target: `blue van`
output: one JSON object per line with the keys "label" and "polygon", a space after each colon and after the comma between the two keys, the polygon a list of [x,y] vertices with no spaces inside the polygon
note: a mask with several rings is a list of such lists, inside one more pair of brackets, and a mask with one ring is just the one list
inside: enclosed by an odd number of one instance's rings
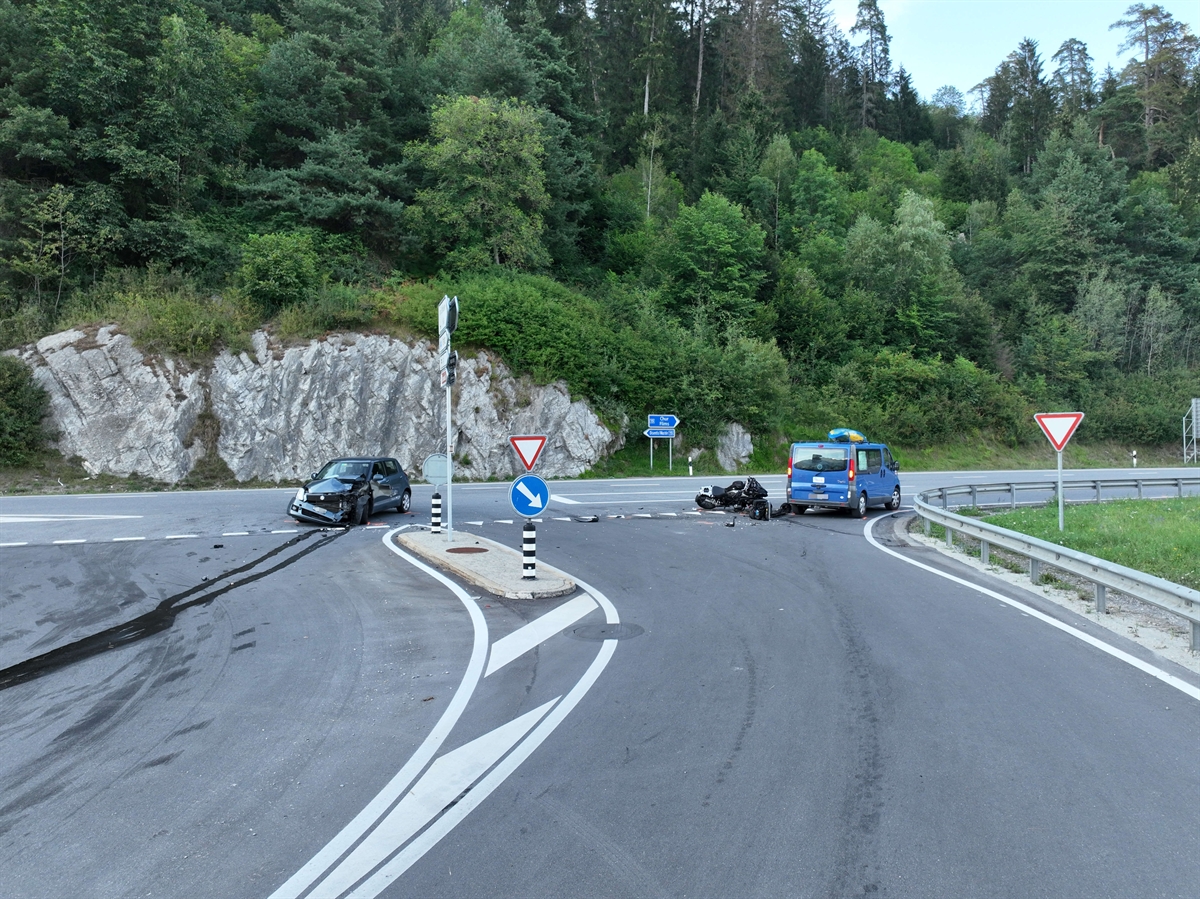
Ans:
{"label": "blue van", "polygon": [[792,445],[788,463],[786,493],[786,510],[800,515],[810,507],[840,508],[860,517],[865,517],[868,506],[883,506],[891,510],[899,509],[901,502],[901,490],[898,476],[899,466],[885,444],[869,442],[860,432],[842,428],[830,431],[826,442],[799,442]]}

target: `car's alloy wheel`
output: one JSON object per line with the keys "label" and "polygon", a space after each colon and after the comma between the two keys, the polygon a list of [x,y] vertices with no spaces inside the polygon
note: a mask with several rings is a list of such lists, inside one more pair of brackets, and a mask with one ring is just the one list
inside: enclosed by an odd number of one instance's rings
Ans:
{"label": "car's alloy wheel", "polygon": [[858,518],[866,518],[868,505],[866,492],[859,494],[855,509]]}
{"label": "car's alloy wheel", "polygon": [[411,508],[411,491],[406,489],[402,495],[401,501],[399,507],[399,511],[403,513],[408,513]]}
{"label": "car's alloy wheel", "polygon": [[901,504],[901,492],[899,486],[896,486],[893,491],[892,497],[888,504],[888,509],[894,511],[899,509]]}

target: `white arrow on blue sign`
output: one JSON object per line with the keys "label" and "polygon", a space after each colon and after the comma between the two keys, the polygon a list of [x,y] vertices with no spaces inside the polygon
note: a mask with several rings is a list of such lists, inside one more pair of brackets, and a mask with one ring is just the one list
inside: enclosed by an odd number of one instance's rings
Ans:
{"label": "white arrow on blue sign", "polygon": [[515,513],[523,517],[532,517],[543,512],[548,503],[550,494],[548,484],[537,475],[525,474],[515,480],[510,487],[510,502]]}
{"label": "white arrow on blue sign", "polygon": [[650,438],[672,438],[676,437],[674,428],[664,427],[659,428],[649,428],[643,431],[644,435]]}
{"label": "white arrow on blue sign", "polygon": [[[666,428],[673,429],[677,427],[679,423],[678,417],[673,414],[648,414],[648,427],[653,429],[656,428]],[[674,436],[673,434],[668,436]]]}

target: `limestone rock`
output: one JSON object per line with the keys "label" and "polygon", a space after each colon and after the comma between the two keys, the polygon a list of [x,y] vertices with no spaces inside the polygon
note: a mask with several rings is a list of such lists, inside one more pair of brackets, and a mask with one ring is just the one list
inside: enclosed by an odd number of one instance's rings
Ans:
{"label": "limestone rock", "polygon": [[33,367],[34,378],[49,394],[53,428],[59,432],[58,447],[65,457],[80,456],[90,474],[107,473],[124,476],[136,473],[170,482],[182,479],[205,450],[188,439],[205,402],[200,371],[189,371],[173,360],[149,358],[133,346],[131,338],[105,326],[92,335],[76,329],[49,336],[32,347],[24,348],[16,354]]}
{"label": "limestone rock", "polygon": [[733,472],[747,464],[753,451],[753,445],[751,435],[740,424],[731,423],[726,432],[719,440],[716,450],[718,461],[724,471]]}
{"label": "limestone rock", "polygon": [[[207,368],[192,372],[169,360],[149,360],[115,329],[103,328],[93,337],[79,330],[53,335],[19,352],[50,395],[53,425],[62,432],[60,447],[66,455],[81,455],[89,472],[138,473],[173,483],[184,477],[205,451],[187,438],[207,406],[221,427],[215,449],[238,479],[282,480],[303,478],[333,456],[356,454],[393,455],[418,479],[422,462],[430,453],[445,452],[445,390],[438,385],[436,347],[422,341],[409,343],[384,336],[339,334],[291,348],[273,344],[265,331],[252,336],[253,353],[222,354]],[[610,432],[583,401],[572,402],[564,383],[539,386],[513,376],[498,360],[483,353],[460,359],[457,384],[453,389],[453,435],[457,477],[476,479],[513,476],[523,470],[507,439],[512,434],[544,434],[549,438],[535,471],[546,477],[576,476],[622,445],[622,432]]]}

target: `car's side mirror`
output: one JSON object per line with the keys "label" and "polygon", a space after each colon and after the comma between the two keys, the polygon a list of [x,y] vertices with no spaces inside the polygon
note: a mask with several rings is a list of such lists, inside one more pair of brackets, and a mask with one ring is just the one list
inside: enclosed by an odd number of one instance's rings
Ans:
{"label": "car's side mirror", "polygon": [[317,472],[311,472],[309,476],[309,480],[314,480],[317,478],[318,474]]}

